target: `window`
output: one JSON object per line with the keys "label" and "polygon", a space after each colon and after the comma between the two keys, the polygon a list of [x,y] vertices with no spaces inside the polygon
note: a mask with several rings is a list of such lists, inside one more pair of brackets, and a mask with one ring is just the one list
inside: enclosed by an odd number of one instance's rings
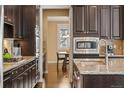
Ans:
{"label": "window", "polygon": [[58,31],[58,49],[66,49],[70,47],[70,35],[69,24],[59,24],[57,25]]}

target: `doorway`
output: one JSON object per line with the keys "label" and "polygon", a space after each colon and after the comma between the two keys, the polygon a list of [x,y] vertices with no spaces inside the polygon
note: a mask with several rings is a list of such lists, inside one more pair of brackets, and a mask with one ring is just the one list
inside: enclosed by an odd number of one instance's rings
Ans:
{"label": "doorway", "polygon": [[[43,73],[47,74],[47,77],[45,77],[47,80],[47,82],[45,83],[49,84],[45,87],[67,87],[64,83],[64,86],[60,86],[62,85],[63,77],[66,77],[66,81],[68,79],[67,77],[69,76],[65,75],[67,76],[62,76],[63,74],[61,73],[62,69],[61,71],[62,66],[62,62],[60,60],[59,69],[59,73],[58,73],[56,68],[57,60],[57,54],[56,56],[57,51],[68,51],[70,48],[69,42],[70,38],[69,37],[70,33],[65,36],[67,38],[62,38],[61,35],[63,34],[62,32],[64,31],[64,34],[68,32],[69,31],[65,31],[65,29],[70,31],[69,26],[70,26],[69,23],[69,7],[66,7],[66,8],[62,6],[52,6],[51,8],[46,7],[42,9],[43,21],[42,19],[43,33],[43,52],[44,56],[43,61]],[[60,83],[61,81],[61,85]]]}

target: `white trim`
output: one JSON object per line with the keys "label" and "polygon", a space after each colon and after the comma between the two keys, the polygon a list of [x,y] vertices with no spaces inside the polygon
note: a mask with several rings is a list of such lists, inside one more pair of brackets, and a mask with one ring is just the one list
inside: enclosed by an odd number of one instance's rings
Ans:
{"label": "white trim", "polygon": [[70,21],[69,19],[70,29],[70,50],[69,57],[70,55],[69,60],[70,60],[69,67],[69,78],[70,82],[74,81],[72,80],[73,74],[73,38],[72,40],[73,36],[73,10],[71,6],[70,5],[69,12],[69,17]]}
{"label": "white trim", "polygon": [[70,5],[41,5],[41,8],[44,9],[69,9]]}
{"label": "white trim", "polygon": [[69,21],[69,17],[67,16],[48,16],[47,19],[49,21],[53,21],[58,22],[56,21],[61,22],[59,21],[64,22]]}
{"label": "white trim", "polygon": [[43,68],[42,70],[43,66],[43,43],[42,45],[43,41],[42,43],[43,38],[43,34],[42,27],[43,29],[42,25],[43,21],[43,15],[42,17],[43,13],[41,6],[40,9],[40,20],[39,18],[40,22],[40,56],[39,60],[40,58],[39,65],[38,64],[40,72],[40,77],[39,82],[42,82],[43,80],[43,76],[42,78],[43,72]]}
{"label": "white trim", "polygon": [[[48,61],[48,63],[57,63],[57,61]],[[59,61],[59,63],[63,63],[63,61]]]}
{"label": "white trim", "polygon": [[4,5],[0,6],[0,32],[1,30],[0,35],[0,87],[3,88],[3,34],[4,34],[3,30],[4,16],[4,11],[3,6]]}

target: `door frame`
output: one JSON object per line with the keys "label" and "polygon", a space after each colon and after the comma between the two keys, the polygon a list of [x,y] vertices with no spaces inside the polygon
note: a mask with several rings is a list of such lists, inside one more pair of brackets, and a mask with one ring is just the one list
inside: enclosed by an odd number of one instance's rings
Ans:
{"label": "door frame", "polygon": [[[43,41],[42,43],[43,39],[43,10],[46,9],[69,9],[69,22],[70,32],[70,36],[71,38],[73,34],[72,31],[73,33],[72,26],[73,28],[72,23],[72,19],[73,21],[72,14],[72,7],[69,5],[41,5],[40,8],[40,34],[42,37],[40,39],[41,43],[40,41],[40,67],[39,65],[40,69],[40,75],[43,75],[43,68],[42,70],[43,66]],[[72,80],[72,51],[71,50],[73,49],[72,46],[72,40],[70,37],[70,52],[69,55],[70,53],[70,58],[69,58],[71,62],[70,61],[69,69],[70,67],[69,74],[70,83]],[[43,79],[41,76],[40,79],[41,83],[43,80]],[[45,73],[49,73],[48,72],[47,70],[48,70],[46,66],[47,71],[46,69]]]}

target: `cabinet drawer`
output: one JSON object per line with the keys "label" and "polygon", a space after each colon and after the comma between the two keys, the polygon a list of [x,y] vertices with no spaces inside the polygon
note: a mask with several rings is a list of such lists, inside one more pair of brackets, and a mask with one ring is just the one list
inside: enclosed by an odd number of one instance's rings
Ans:
{"label": "cabinet drawer", "polygon": [[9,72],[5,72],[3,77],[4,81],[6,81],[10,79],[11,78],[11,74],[12,72],[10,70]]}
{"label": "cabinet drawer", "polygon": [[22,66],[18,68],[18,73],[21,73],[25,71],[25,66]]}
{"label": "cabinet drawer", "polygon": [[16,77],[19,73],[18,74],[18,69],[16,69],[12,71],[12,78]]}

